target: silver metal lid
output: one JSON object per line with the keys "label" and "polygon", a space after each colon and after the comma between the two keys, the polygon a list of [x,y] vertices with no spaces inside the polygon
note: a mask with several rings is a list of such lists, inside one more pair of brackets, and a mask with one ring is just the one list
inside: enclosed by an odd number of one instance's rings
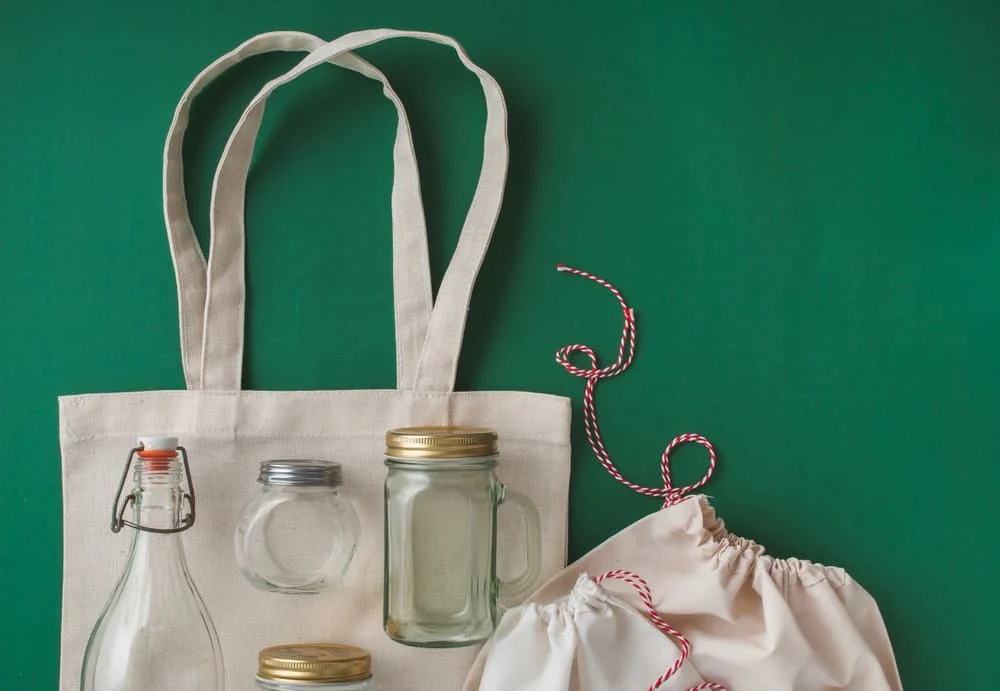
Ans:
{"label": "silver metal lid", "polygon": [[300,459],[266,460],[260,464],[258,482],[265,485],[298,486],[317,486],[338,487],[343,484],[341,464],[331,461]]}

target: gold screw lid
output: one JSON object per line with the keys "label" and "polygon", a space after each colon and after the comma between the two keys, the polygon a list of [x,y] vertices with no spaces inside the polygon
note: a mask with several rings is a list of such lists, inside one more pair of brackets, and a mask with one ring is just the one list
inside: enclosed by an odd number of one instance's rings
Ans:
{"label": "gold screw lid", "polygon": [[476,427],[448,426],[426,426],[422,427],[404,427],[391,430],[386,434],[386,455],[392,458],[417,459],[457,459],[495,456],[497,452],[497,435],[493,430]]}
{"label": "gold screw lid", "polygon": [[305,643],[274,646],[260,651],[258,676],[267,680],[317,682],[341,682],[363,680],[371,676],[371,655],[367,650],[358,647],[338,644]]}

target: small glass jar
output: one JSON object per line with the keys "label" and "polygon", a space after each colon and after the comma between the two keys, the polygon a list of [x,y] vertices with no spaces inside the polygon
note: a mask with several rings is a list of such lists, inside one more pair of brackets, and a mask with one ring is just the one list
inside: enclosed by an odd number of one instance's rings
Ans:
{"label": "small glass jar", "polygon": [[256,688],[265,691],[360,691],[372,689],[371,656],[367,650],[358,647],[338,644],[290,644],[270,647],[260,651],[258,659],[258,673],[256,677]]}
{"label": "small glass jar", "polygon": [[[421,647],[459,647],[481,643],[492,635],[500,617],[498,598],[526,594],[538,578],[540,561],[540,521],[537,509],[526,496],[502,484],[495,474],[498,458],[496,433],[488,429],[461,427],[409,427],[387,432],[385,507],[384,630],[398,643]],[[501,503],[515,506],[523,516],[527,551],[523,573],[508,581],[497,576],[497,513]]]}
{"label": "small glass jar", "polygon": [[258,479],[262,489],[247,505],[237,526],[235,537],[236,557],[242,573],[252,585],[262,590],[293,594],[308,594],[326,592],[339,587],[356,551],[360,530],[358,515],[350,501],[340,490],[343,484],[342,469],[339,463],[317,460],[270,460],[261,463]]}

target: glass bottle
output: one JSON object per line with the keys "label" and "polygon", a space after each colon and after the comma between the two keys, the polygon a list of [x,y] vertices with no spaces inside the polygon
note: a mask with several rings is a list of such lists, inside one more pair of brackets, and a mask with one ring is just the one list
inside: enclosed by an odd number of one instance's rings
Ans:
{"label": "glass bottle", "polygon": [[343,482],[341,464],[329,461],[295,459],[263,461],[257,478],[262,490],[246,505],[235,531],[235,550],[238,564],[246,579],[258,589],[293,594],[308,594],[329,591],[338,587],[355,554],[360,528],[358,515],[349,499],[341,493]]}
{"label": "glass bottle", "polygon": [[334,644],[307,643],[275,646],[259,651],[259,669],[256,679],[256,689],[263,691],[365,691],[372,689],[371,656],[367,650],[353,646]]}
{"label": "glass bottle", "polygon": [[[135,529],[125,570],[92,631],[85,653],[81,677],[81,691],[224,691],[224,672],[217,632],[187,568],[180,532],[189,529],[195,522],[195,499],[186,452],[175,437],[140,437],[136,448],[130,452],[115,499],[111,531],[118,533],[124,525]],[[121,495],[134,461],[135,488],[121,503]],[[124,517],[130,503],[133,507],[133,521]]]}
{"label": "glass bottle", "polygon": [[[525,594],[538,578],[540,565],[540,519],[536,508],[527,497],[503,485],[497,478],[497,434],[488,429],[460,427],[410,427],[387,432],[385,504],[384,628],[389,637],[403,644],[425,647],[455,647],[478,644],[491,636],[499,620],[498,597]],[[526,532],[527,557],[524,572],[509,582],[497,577],[497,510],[504,501],[515,505],[523,515]]]}

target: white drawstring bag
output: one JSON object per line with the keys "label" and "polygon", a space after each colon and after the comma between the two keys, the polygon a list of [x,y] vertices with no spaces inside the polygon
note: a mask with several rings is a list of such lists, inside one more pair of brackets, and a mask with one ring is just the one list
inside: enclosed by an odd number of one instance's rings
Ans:
{"label": "white drawstring bag", "polygon": [[[610,593],[596,581],[618,578],[632,585],[646,604],[650,602],[648,586],[634,574],[623,571],[607,573],[594,580],[582,573],[569,594],[547,604],[529,603],[506,612],[491,643],[492,652],[486,661],[478,691],[596,691],[658,689],[673,691],[722,688],[704,681],[687,658],[688,643],[653,612],[647,617]],[[678,646],[667,634],[676,636],[682,647]]]}
{"label": "white drawstring bag", "polygon": [[[662,488],[643,487],[625,479],[613,463],[597,427],[593,390],[598,380],[620,374],[632,363],[635,341],[635,316],[618,291],[604,280],[578,270],[561,269],[589,278],[612,291],[622,308],[625,324],[616,363],[601,369],[590,346],[572,345],[559,350],[556,360],[572,374],[586,379],[583,424],[596,457],[614,478],[643,495],[663,498],[663,508],[618,532],[551,579],[528,599],[540,611],[567,598],[580,572],[627,569],[641,575],[650,585],[639,591],[646,609],[680,629],[681,673],[686,674],[689,663],[711,682],[694,688],[720,688],[720,684],[733,691],[898,691],[902,688],[889,638],[875,599],[843,570],[802,560],[774,558],[752,541],[729,533],[704,495],[687,495],[706,485],[716,466],[716,454],[709,440],[697,434],[678,435],[668,446],[661,459]],[[648,670],[661,663],[666,653],[653,650],[663,637],[654,627],[639,644],[630,637],[581,638],[587,649],[574,652],[578,659],[600,660],[604,665],[628,659],[628,671],[641,666]],[[465,691],[495,691],[501,687],[487,685],[486,670],[531,664],[536,671],[546,667],[511,643],[512,632],[482,650],[466,680]],[[674,488],[668,463],[673,448],[687,442],[699,443],[709,452],[709,472],[694,485]],[[598,675],[598,685],[583,677],[545,691],[604,689],[608,691],[642,691],[649,686],[642,676],[623,671],[621,680],[601,687],[603,677],[590,665],[578,671]],[[520,633],[525,642],[537,637],[536,646],[560,665],[560,646],[539,636]],[[577,367],[567,360],[574,351],[588,356],[590,368]],[[557,629],[546,630],[555,641]]]}

